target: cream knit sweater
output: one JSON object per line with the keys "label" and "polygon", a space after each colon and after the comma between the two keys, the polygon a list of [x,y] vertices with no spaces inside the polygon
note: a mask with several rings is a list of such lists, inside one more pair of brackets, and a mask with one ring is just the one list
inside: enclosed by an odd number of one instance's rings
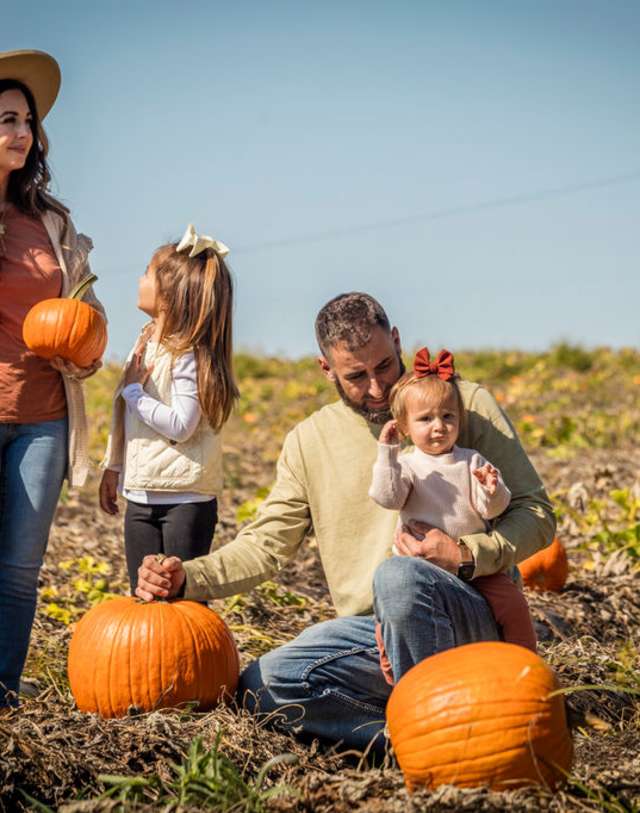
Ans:
{"label": "cream knit sweater", "polygon": [[407,454],[399,455],[400,445],[379,444],[369,495],[382,508],[400,510],[400,520],[406,524],[411,520],[421,521],[440,529],[457,541],[466,534],[482,532],[487,529],[486,521],[499,516],[508,506],[511,495],[499,472],[495,494],[490,495],[472,474],[473,470],[480,468],[488,462],[477,451],[456,446],[447,454],[429,455],[416,448]]}

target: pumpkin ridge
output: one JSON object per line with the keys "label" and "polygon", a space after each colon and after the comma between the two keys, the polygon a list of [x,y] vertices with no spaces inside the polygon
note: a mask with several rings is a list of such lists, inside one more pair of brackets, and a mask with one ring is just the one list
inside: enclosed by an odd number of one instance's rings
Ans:
{"label": "pumpkin ridge", "polygon": [[67,348],[76,348],[78,345],[77,339],[78,333],[78,322],[82,319],[83,323],[82,327],[85,328],[84,321],[78,305],[81,304],[75,300],[71,300],[75,303],[69,309],[73,308],[72,324],[68,333],[67,342]]}
{"label": "pumpkin ridge", "polygon": [[[69,348],[69,339],[67,335],[66,337],[61,313],[59,313],[56,322],[56,347],[59,342],[66,352]],[[73,315],[64,313],[65,318],[72,318],[75,322],[75,312]],[[71,309],[65,302],[65,309],[71,311]]]}
{"label": "pumpkin ridge", "polygon": [[[96,673],[94,670],[92,673],[91,686],[91,690],[94,700],[94,708],[99,709],[99,700],[97,692],[96,677]],[[99,630],[99,625],[97,625],[89,632],[89,641],[92,637],[96,637]]]}
{"label": "pumpkin ridge", "polygon": [[197,634],[194,632],[194,628],[189,617],[189,613],[190,607],[182,607],[179,613],[181,622],[187,629],[193,643],[193,651],[195,655],[196,669],[196,690],[195,697],[201,697],[203,664],[201,658],[200,648]]}
{"label": "pumpkin ridge", "polygon": [[[430,746],[432,751],[449,746],[454,746],[464,742],[468,737],[467,733],[471,727],[474,729],[474,740],[480,740],[489,738],[495,740],[496,734],[496,729],[489,729],[485,731],[477,731],[478,727],[475,721],[471,723],[461,723],[454,726],[437,729],[414,735],[416,743],[420,739],[428,739],[432,741]],[[521,721],[507,723],[510,727],[510,731],[515,733],[530,728],[530,720],[522,719]],[[442,732],[442,738],[440,742],[433,742],[435,732]],[[541,722],[545,722],[544,718],[543,720],[536,720],[534,724],[537,725]],[[461,736],[454,738],[455,729]],[[398,747],[402,747],[402,738],[398,743]]]}
{"label": "pumpkin ridge", "polygon": [[108,712],[107,716],[111,717],[117,714],[113,698],[113,692],[112,667],[116,645],[119,644],[119,634],[126,615],[126,610],[121,613],[120,612],[114,635],[111,638],[107,663],[108,691]]}
{"label": "pumpkin ridge", "polygon": [[[487,784],[491,786],[493,782],[516,785],[523,782],[533,783],[531,775],[526,773],[527,764],[533,767],[536,773],[547,786],[547,773],[556,770],[555,765],[561,764],[548,761],[543,754],[534,751],[532,742],[522,742],[518,745],[502,751],[497,750],[486,754],[480,754],[472,759],[457,759],[453,766],[450,761],[442,763],[430,764],[427,772],[418,765],[413,769],[410,763],[405,764],[405,772],[418,780],[426,773],[430,775],[444,774],[445,778],[440,779],[440,783],[456,784],[458,776],[463,772],[465,785]],[[520,763],[525,772],[519,777],[510,775],[509,754],[513,755],[515,763]],[[403,761],[408,756],[403,753]]]}
{"label": "pumpkin ridge", "polygon": [[[128,642],[136,638],[135,634],[137,631],[137,605],[134,598],[128,605],[123,613],[122,621],[127,623],[126,629],[127,629]],[[125,650],[127,658],[127,666],[126,673],[129,677],[128,684],[129,705],[137,706],[137,699],[134,695],[137,689],[135,682],[131,680],[133,662],[131,646],[127,646]],[[118,641],[120,651],[122,647],[120,641]],[[110,685],[114,684],[110,679]],[[116,710],[116,714],[121,713]]]}
{"label": "pumpkin ridge", "polygon": [[[211,702],[214,703],[220,698],[220,689],[221,675],[226,675],[229,671],[227,654],[224,646],[219,646],[223,638],[220,634],[224,622],[219,618],[215,618],[216,623],[207,626],[203,631],[208,642],[212,645],[211,651],[219,650],[220,654],[220,662],[216,660],[210,661],[208,673],[216,691],[216,697],[212,698]],[[213,688],[209,688],[209,694],[213,695]],[[221,670],[221,660],[224,671]],[[226,678],[222,679],[226,684]]]}
{"label": "pumpkin ridge", "polygon": [[[132,647],[127,647],[128,665],[128,684],[132,705],[137,706],[138,698],[142,702],[143,698],[138,696],[140,688],[144,694],[145,688],[136,681],[135,659],[132,651]],[[130,629],[131,627],[133,634],[133,640],[140,640],[140,630],[142,626],[148,627],[146,618],[138,612],[139,608],[136,600],[133,596]],[[148,663],[148,657],[146,653],[143,663]],[[147,688],[147,701],[149,700]]]}
{"label": "pumpkin ridge", "polygon": [[[208,608],[198,604],[190,603],[184,607],[191,624],[195,620],[206,617],[206,623],[198,624],[198,631],[202,639],[207,645],[205,650],[206,656],[205,668],[200,677],[208,683],[204,687],[204,691],[200,696],[204,698],[204,702],[212,707],[221,699],[221,690],[224,686],[227,690],[224,695],[231,695],[232,686],[228,676],[231,674],[233,680],[237,681],[237,672],[235,660],[231,666],[231,655],[235,656],[236,650],[235,642],[229,634],[226,624],[222,618]],[[210,653],[218,653],[214,658]],[[234,652],[226,651],[230,649]]]}
{"label": "pumpkin ridge", "polygon": [[[100,708],[100,699],[97,690],[96,674],[98,673],[94,669],[91,674],[91,679],[90,684],[96,710]],[[102,632],[104,625],[101,629],[100,625],[96,624],[94,628],[87,630],[87,642],[91,641],[92,637],[98,639]],[[86,625],[84,625],[82,629],[82,635],[86,634],[84,632]],[[82,649],[82,640],[79,643]],[[95,666],[99,666],[98,662]]]}
{"label": "pumpkin ridge", "polygon": [[[474,756],[459,756],[456,760],[456,765],[461,767],[465,766],[472,766],[478,762],[486,762],[496,760],[509,754],[528,754],[537,759],[537,755],[534,748],[535,740],[533,741],[514,743],[504,748],[495,747],[490,751],[483,753],[479,753]],[[430,770],[438,770],[451,764],[449,760],[442,762],[436,762],[430,763]],[[403,752],[403,759],[409,757],[413,754],[420,754],[422,750],[415,750]],[[431,746],[431,754],[437,754],[439,747]],[[444,745],[440,747],[441,751]]]}
{"label": "pumpkin ridge", "polygon": [[[522,738],[518,741],[515,735],[527,729],[527,725],[522,724],[513,730],[514,736],[500,747],[499,745],[493,745],[488,751],[482,751],[481,743],[478,749],[479,753],[473,756],[457,756],[456,761],[461,764],[467,762],[471,763],[480,759],[485,760],[493,755],[504,754],[514,750],[524,750],[524,742]],[[471,739],[469,731],[467,737],[454,741],[449,740],[438,744],[432,744],[427,736],[425,744],[418,736],[415,742],[415,746],[410,750],[406,750],[399,746],[397,750],[402,752],[403,758],[409,758],[413,755],[420,755],[428,744],[430,752],[436,760],[439,751],[446,751],[448,744],[451,749],[456,749],[456,746],[462,746]],[[495,739],[495,733],[490,733],[483,736],[473,732],[473,742],[475,743],[484,739],[485,741]],[[529,749],[533,748],[539,738],[527,739]],[[448,762],[441,763],[435,762],[432,767],[441,767]]]}
{"label": "pumpkin ridge", "polygon": [[157,709],[171,689],[171,684],[166,682],[164,672],[166,659],[163,659],[163,648],[162,643],[165,639],[165,630],[164,605],[159,602],[157,617],[159,631],[158,638],[161,644],[158,648],[159,658],[159,663],[160,687],[166,686],[168,691],[164,692],[161,690],[158,694],[158,698],[152,706],[153,710]]}
{"label": "pumpkin ridge", "polygon": [[[486,716],[476,715],[472,721],[474,725],[480,725],[484,723],[494,723],[497,728],[502,728],[504,722],[509,720],[514,721],[523,716],[529,721],[531,715],[544,713],[543,696],[540,701],[527,703],[519,703],[516,697],[513,703],[518,705],[518,709],[506,714],[501,714],[499,720],[490,712],[494,708],[500,709],[504,705],[494,701],[486,702],[474,699],[455,707],[462,715],[472,706],[476,709],[483,709],[487,712]],[[429,719],[424,721],[423,734],[430,736],[436,731],[442,729],[441,721],[453,716],[451,710],[444,709],[436,713],[430,715]],[[468,718],[446,726],[447,731],[455,731],[456,728],[469,726]],[[402,741],[401,733],[398,738]]]}

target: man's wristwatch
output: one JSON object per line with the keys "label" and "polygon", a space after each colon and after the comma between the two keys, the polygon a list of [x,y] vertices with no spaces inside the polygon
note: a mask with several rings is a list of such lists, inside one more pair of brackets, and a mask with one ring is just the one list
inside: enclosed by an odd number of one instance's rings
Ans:
{"label": "man's wristwatch", "polygon": [[464,542],[460,542],[458,543],[461,553],[461,561],[459,565],[457,574],[460,579],[464,581],[470,581],[473,577],[475,569],[475,561],[472,552]]}

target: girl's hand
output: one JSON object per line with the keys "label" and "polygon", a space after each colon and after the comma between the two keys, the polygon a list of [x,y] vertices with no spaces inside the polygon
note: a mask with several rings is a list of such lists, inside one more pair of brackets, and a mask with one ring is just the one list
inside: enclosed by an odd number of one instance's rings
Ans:
{"label": "girl's hand", "polygon": [[144,349],[143,347],[135,351],[130,361],[125,368],[123,380],[123,388],[133,383],[140,383],[143,387],[146,382],[153,369],[153,365],[145,367],[142,360]]}
{"label": "girl's hand", "polygon": [[102,510],[106,513],[111,515],[115,515],[119,513],[117,501],[117,489],[119,478],[119,472],[111,469],[106,469],[103,473],[99,488],[99,503]]}
{"label": "girl's hand", "polygon": [[73,380],[82,380],[94,374],[102,366],[102,362],[98,360],[88,367],[83,368],[76,365],[72,362],[66,360],[60,357],[55,357],[49,360],[52,367],[62,374]]}
{"label": "girl's hand", "polygon": [[473,470],[472,473],[480,483],[489,496],[495,495],[497,489],[498,479],[498,471],[490,463],[486,463],[485,465],[478,469]]}
{"label": "girl's hand", "polygon": [[383,427],[379,436],[378,441],[379,443],[387,445],[395,445],[400,443],[401,438],[401,434],[396,420],[389,420]]}

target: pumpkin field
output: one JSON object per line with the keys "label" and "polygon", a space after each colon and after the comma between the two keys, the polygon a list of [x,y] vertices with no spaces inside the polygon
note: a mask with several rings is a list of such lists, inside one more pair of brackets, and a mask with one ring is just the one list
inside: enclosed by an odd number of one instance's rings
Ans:
{"label": "pumpkin field", "polygon": [[[337,813],[421,811],[640,811],[640,398],[640,353],[634,350],[587,349],[560,343],[545,352],[456,352],[456,368],[465,379],[485,383],[511,418],[554,503],[558,524],[557,539],[568,555],[569,575],[561,590],[526,590],[539,639],[539,653],[558,680],[573,741],[573,764],[555,790],[545,783],[498,791],[483,787],[408,788],[391,749],[382,765],[372,766],[365,757],[298,740],[231,703],[202,714],[187,705],[109,719],[79,711],[71,694],[66,660],[73,632],[86,610],[128,593],[121,518],[102,514],[97,503],[98,468],[84,489],[62,492],[40,580],[39,602],[25,674],[25,691],[20,708],[0,716],[0,811],[224,811],[228,813],[275,811]],[[241,526],[251,520],[274,479],[276,459],[285,433],[298,421],[337,397],[333,386],[322,377],[314,358],[290,361],[238,353],[235,364],[242,398],[223,433],[225,482],[214,546],[228,544]],[[234,635],[242,664],[289,640],[311,624],[334,617],[316,547],[309,539],[296,558],[275,578],[246,594],[210,603]],[[111,363],[85,384],[91,431],[91,457],[97,465],[106,444],[113,390],[120,368]],[[495,723],[508,728],[508,715]]]}

